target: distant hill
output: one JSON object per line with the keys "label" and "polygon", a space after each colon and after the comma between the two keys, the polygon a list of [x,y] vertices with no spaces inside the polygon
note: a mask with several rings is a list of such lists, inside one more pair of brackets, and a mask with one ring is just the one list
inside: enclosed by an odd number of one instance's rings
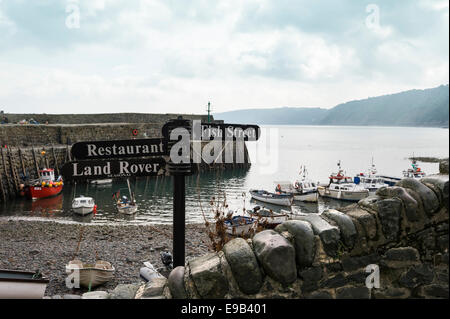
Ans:
{"label": "distant hill", "polygon": [[442,85],[435,88],[420,90],[411,90],[399,93],[352,101],[338,105],[328,110],[319,108],[297,108],[287,107],[267,109],[248,109],[214,114],[216,119],[221,119],[227,122],[244,123],[271,124],[324,125],[365,125],[388,126],[421,126],[448,127],[449,121],[449,85]]}

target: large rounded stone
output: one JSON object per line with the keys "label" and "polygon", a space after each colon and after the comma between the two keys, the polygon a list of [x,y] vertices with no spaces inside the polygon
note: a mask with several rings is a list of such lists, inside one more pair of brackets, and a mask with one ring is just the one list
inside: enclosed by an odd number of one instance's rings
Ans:
{"label": "large rounded stone", "polygon": [[172,270],[168,278],[168,286],[170,290],[171,294],[174,299],[187,299],[186,289],[185,288],[184,279],[185,267],[181,266],[179,266]]}
{"label": "large rounded stone", "polygon": [[295,251],[296,259],[298,266],[302,267],[306,267],[312,265],[315,257],[316,244],[313,231],[311,226],[308,222],[299,220],[289,220],[280,225],[277,226],[276,231],[280,232],[287,231],[294,237]]}
{"label": "large rounded stone", "polygon": [[320,216],[317,214],[302,214],[295,217],[297,219],[306,221],[310,223],[312,227],[314,234],[319,236],[322,242],[324,249],[328,256],[336,257],[339,246],[340,234],[339,228],[330,224]]}
{"label": "large rounded stone", "polygon": [[224,246],[223,250],[226,259],[231,269],[233,276],[237,283],[241,291],[247,294],[254,294],[259,291],[263,283],[261,271],[260,271],[257,260],[252,250],[248,244],[247,241],[241,238],[237,238],[230,241]]}
{"label": "large rounded stone", "polygon": [[273,230],[265,230],[255,235],[253,239],[253,243],[256,256],[258,260],[262,265],[265,273],[282,284],[287,285],[293,283],[296,279],[295,249],[289,242],[288,240]]}
{"label": "large rounded stone", "polygon": [[400,199],[403,203],[405,207],[405,213],[408,220],[412,222],[418,221],[420,219],[420,215],[418,211],[419,209],[419,204],[404,188],[396,186],[391,187],[383,187],[377,190],[376,194],[381,197],[386,198],[396,198]]}
{"label": "large rounded stone", "polygon": [[393,240],[397,239],[400,229],[400,222],[402,206],[402,202],[400,200],[393,198],[378,201],[378,214],[382,228],[383,234],[387,240]]}
{"label": "large rounded stone", "polygon": [[433,175],[435,176],[430,176],[422,178],[420,181],[427,186],[430,185],[434,186],[434,188],[438,190],[440,199],[443,206],[447,208],[448,210],[449,196],[449,179],[448,175]]}
{"label": "large rounded stone", "polygon": [[134,299],[136,294],[136,293],[140,287],[140,284],[119,284],[114,290],[110,292],[109,297],[111,299]]}
{"label": "large rounded stone", "polygon": [[220,259],[216,253],[211,253],[194,259],[189,262],[191,276],[196,288],[201,297],[209,299],[222,298],[227,294],[229,286],[226,278],[222,271]]}
{"label": "large rounded stone", "polygon": [[345,245],[351,249],[354,245],[357,237],[357,232],[354,224],[351,218],[347,215],[343,213],[333,209],[329,209],[322,213],[325,217],[335,222],[339,228],[341,236]]}
{"label": "large rounded stone", "polygon": [[439,201],[436,194],[429,188],[419,181],[415,179],[411,178],[406,178],[396,183],[396,186],[407,188],[417,193],[420,197],[422,201],[425,212],[429,216],[433,215],[439,208]]}

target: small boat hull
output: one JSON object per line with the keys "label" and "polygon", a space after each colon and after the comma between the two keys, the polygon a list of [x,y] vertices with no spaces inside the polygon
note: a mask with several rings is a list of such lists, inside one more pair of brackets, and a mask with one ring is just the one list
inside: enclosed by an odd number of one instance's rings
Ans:
{"label": "small boat hull", "polygon": [[38,199],[50,197],[58,195],[62,191],[63,187],[63,185],[59,185],[61,186],[50,187],[34,186],[28,186],[26,190],[26,195],[29,199],[36,200]]}
{"label": "small boat hull", "polygon": [[226,232],[231,235],[235,236],[239,236],[243,235],[244,236],[250,234],[253,229],[254,231],[257,221],[254,219],[249,217],[241,216],[236,216],[231,219],[232,220],[225,221]]}
{"label": "small boat hull", "polygon": [[318,189],[319,195],[323,197],[327,197],[335,199],[351,201],[358,201],[369,196],[369,191],[367,190],[354,191],[336,190],[329,189],[328,187],[319,186]]}
{"label": "small boat hull", "polygon": [[72,208],[74,212],[75,213],[79,215],[80,215],[84,216],[89,214],[93,212],[94,207],[75,207],[77,208]]}
{"label": "small boat hull", "polygon": [[289,215],[285,214],[271,213],[268,214],[264,212],[262,213],[259,211],[255,212],[251,211],[248,211],[251,217],[257,220],[258,224],[265,227],[269,228],[273,228],[289,219]]}
{"label": "small boat hull", "polygon": [[43,299],[47,285],[49,281],[45,278],[37,279],[32,279],[34,274],[35,273],[30,272],[18,271],[4,270],[0,270],[0,299]]}
{"label": "small boat hull", "polygon": [[112,183],[114,181],[111,179],[105,179],[101,180],[92,180],[90,183],[94,185],[107,185]]}
{"label": "small boat hull", "polygon": [[284,206],[291,206],[294,199],[292,195],[284,194],[282,195],[274,194],[267,192],[262,192],[252,190],[251,192],[250,190],[251,197],[259,201],[277,205]]}
{"label": "small boat hull", "polygon": [[299,194],[294,194],[294,199],[295,201],[310,202],[317,202],[318,200],[318,192],[309,192],[311,193]]}
{"label": "small boat hull", "polygon": [[127,205],[125,206],[120,206],[122,207],[117,206],[117,209],[119,213],[129,215],[135,214],[137,212],[138,206],[136,205]]}
{"label": "small boat hull", "polygon": [[87,288],[91,288],[99,286],[107,282],[113,278],[115,270],[113,266],[109,262],[103,261],[97,261],[95,265],[90,266],[85,264],[78,260],[74,260],[69,262],[66,266],[66,273],[69,275],[75,272],[79,272],[79,280],[80,286]]}

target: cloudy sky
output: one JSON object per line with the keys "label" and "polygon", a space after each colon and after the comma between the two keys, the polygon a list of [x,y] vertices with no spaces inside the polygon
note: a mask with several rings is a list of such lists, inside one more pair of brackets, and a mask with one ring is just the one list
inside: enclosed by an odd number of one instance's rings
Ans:
{"label": "cloudy sky", "polygon": [[222,0],[0,0],[0,108],[6,112],[68,113],[125,112],[162,112],[204,113],[209,99],[215,112],[247,108],[294,106],[329,108],[341,102],[416,88],[421,89],[449,83],[449,8],[447,0],[357,0]]}

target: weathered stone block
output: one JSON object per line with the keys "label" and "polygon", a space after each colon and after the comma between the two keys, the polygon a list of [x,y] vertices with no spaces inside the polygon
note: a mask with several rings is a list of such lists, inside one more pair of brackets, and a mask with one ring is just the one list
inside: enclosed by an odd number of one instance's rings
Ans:
{"label": "weathered stone block", "polygon": [[372,292],[374,299],[406,299],[410,297],[411,293],[409,289],[403,288],[387,287],[389,288],[381,289],[373,289]]}
{"label": "weathered stone block", "polygon": [[331,225],[317,214],[309,214],[305,215],[296,216],[295,218],[306,221],[310,223],[315,234],[319,236],[322,242],[324,250],[329,256],[336,257],[339,247],[340,233],[339,229],[335,226]]}
{"label": "weathered stone block", "polygon": [[449,198],[449,179],[448,175],[434,175],[432,176],[428,176],[421,179],[420,182],[424,184],[429,187],[429,185],[433,185],[435,190],[436,188],[439,192],[437,197],[440,197],[441,206],[445,206],[448,210]]}
{"label": "weathered stone block", "polygon": [[230,241],[225,245],[223,250],[227,261],[232,271],[233,276],[237,283],[241,291],[247,294],[254,294],[258,292],[263,283],[262,276],[256,257],[247,242],[247,241],[241,238],[237,238]]}
{"label": "weathered stone block", "polygon": [[339,228],[341,236],[345,245],[351,249],[354,245],[355,241],[357,237],[357,232],[354,224],[351,218],[347,215],[343,213],[333,209],[329,209],[324,211],[322,215],[323,215],[336,223]]}
{"label": "weathered stone block", "polygon": [[353,287],[349,286],[347,287],[341,287],[336,289],[336,298],[339,299],[369,299],[370,297],[370,292],[368,288],[366,287]]}
{"label": "weathered stone block", "polygon": [[170,274],[168,278],[168,286],[170,290],[171,294],[174,299],[186,299],[187,295],[184,282],[185,268],[186,267],[181,266],[177,266],[179,267],[174,268]]}
{"label": "weathered stone block", "polygon": [[402,247],[400,248],[392,248],[387,251],[383,260],[385,265],[390,268],[401,268],[408,267],[420,264],[420,257],[419,253],[416,248],[410,247]]}
{"label": "weathered stone block", "polygon": [[315,244],[314,233],[311,226],[309,222],[298,220],[289,220],[280,225],[277,226],[276,231],[281,232],[286,230],[294,236],[294,241],[296,260],[299,267],[304,267],[309,266],[313,263],[316,249]]}
{"label": "weathered stone block", "polygon": [[318,290],[320,291],[315,291],[310,294],[305,298],[309,299],[333,299],[333,297],[329,291],[325,290]]}
{"label": "weathered stone block", "polygon": [[266,274],[281,283],[286,285],[294,282],[296,279],[295,248],[282,236],[273,230],[266,230],[256,234],[253,238],[253,241],[256,257],[263,267]]}
{"label": "weathered stone block", "polygon": [[353,271],[362,268],[366,269],[365,268],[366,266],[372,264],[378,264],[381,258],[377,253],[372,254],[358,257],[354,257],[346,256],[342,258],[341,263],[344,271]]}
{"label": "weathered stone block", "polygon": [[422,201],[425,212],[428,216],[432,216],[439,208],[440,204],[437,195],[429,188],[419,181],[415,179],[410,178],[406,178],[396,183],[396,186],[404,187],[413,191],[417,193],[420,197]]}
{"label": "weathered stone block", "polygon": [[425,264],[421,264],[421,265],[413,267],[407,271],[400,277],[399,282],[402,286],[409,288],[414,288],[421,285],[429,284],[433,281],[434,275],[433,270],[430,265]]}
{"label": "weathered stone block", "polygon": [[140,284],[119,284],[114,290],[110,292],[109,297],[111,299],[134,299],[137,291],[140,287]]}
{"label": "weathered stone block", "polygon": [[422,287],[420,287],[418,294],[420,296],[426,298],[433,298],[431,299],[438,298],[443,298],[448,299],[449,297],[449,289],[448,284],[446,285],[432,284],[430,285],[426,285]]}
{"label": "weathered stone block", "polygon": [[417,202],[404,188],[396,186],[391,187],[383,187],[377,190],[376,194],[383,198],[397,198],[401,200],[405,208],[405,214],[407,219],[411,222],[415,222],[419,220],[421,216],[419,212],[419,205]]}
{"label": "weathered stone block", "polygon": [[318,288],[318,282],[322,279],[323,271],[321,267],[311,267],[303,270],[299,271],[299,277],[303,280],[302,289],[303,292],[309,292],[314,290]]}
{"label": "weathered stone block", "polygon": [[92,291],[94,292],[89,292],[85,293],[82,295],[82,299],[109,299],[109,295],[108,292],[104,291]]}
{"label": "weathered stone block", "polygon": [[383,200],[377,202],[378,206],[378,214],[380,221],[382,229],[384,235],[387,240],[394,240],[398,237],[400,229],[400,221],[401,215],[402,205],[401,201],[397,199],[392,198]]}
{"label": "weathered stone block", "polygon": [[144,285],[139,288],[136,293],[134,297],[136,299],[147,298],[151,297],[162,296],[165,288],[167,284],[167,279],[165,278],[154,278],[154,279],[148,282]]}
{"label": "weathered stone block", "polygon": [[213,298],[223,298],[228,291],[228,282],[221,270],[220,263],[220,259],[216,253],[211,253],[194,259],[189,262],[191,275],[197,291],[201,297],[210,299]]}
{"label": "weathered stone block", "polygon": [[[355,219],[360,223],[363,228],[368,239],[373,239],[376,237],[377,233],[377,226],[375,218],[371,214],[366,211],[362,209],[354,209],[347,212],[347,215]],[[360,233],[357,237],[361,237]]]}

